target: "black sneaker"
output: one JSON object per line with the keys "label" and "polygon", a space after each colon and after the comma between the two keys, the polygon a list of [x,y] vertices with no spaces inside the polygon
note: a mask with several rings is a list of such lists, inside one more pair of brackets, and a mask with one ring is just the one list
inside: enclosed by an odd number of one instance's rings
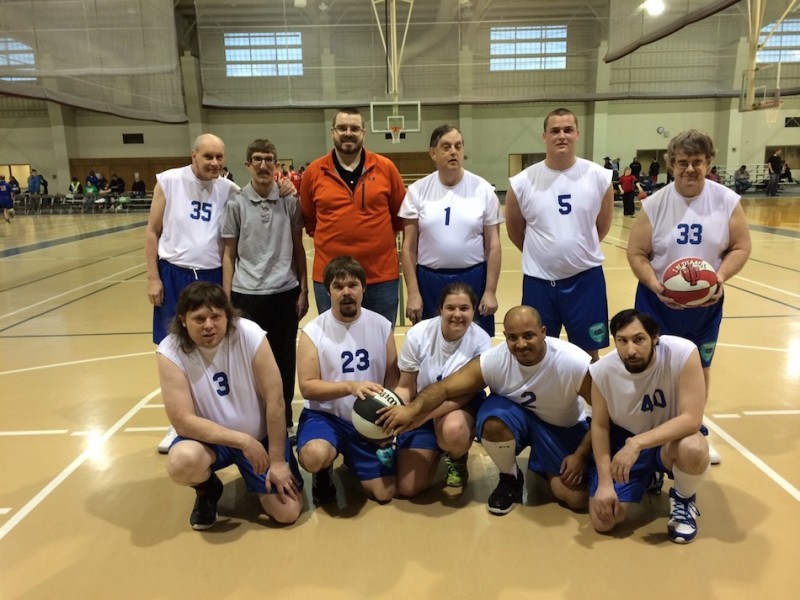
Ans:
{"label": "black sneaker", "polygon": [[332,472],[332,467],[328,467],[312,475],[312,498],[319,504],[328,504],[336,502],[336,496],[337,492],[331,478]]}
{"label": "black sneaker", "polygon": [[524,484],[524,476],[521,470],[517,467],[517,476],[501,473],[499,477],[499,483],[490,495],[488,499],[488,510],[493,514],[502,515],[506,514],[512,510],[515,503],[521,503]]}
{"label": "black sneaker", "polygon": [[197,496],[190,518],[190,525],[195,530],[205,530],[214,526],[217,518],[217,504],[223,492],[223,483],[213,472],[211,478],[206,482],[195,487]]}
{"label": "black sneaker", "polygon": [[655,495],[660,495],[662,492],[662,488],[664,480],[664,473],[660,472],[653,472],[650,477],[647,488],[647,493]]}

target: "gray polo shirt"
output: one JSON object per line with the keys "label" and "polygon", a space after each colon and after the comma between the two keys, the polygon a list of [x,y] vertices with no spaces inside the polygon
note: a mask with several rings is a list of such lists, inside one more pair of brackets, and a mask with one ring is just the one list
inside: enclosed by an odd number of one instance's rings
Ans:
{"label": "gray polo shirt", "polygon": [[236,263],[232,284],[232,290],[242,294],[259,295],[277,294],[297,287],[299,283],[293,260],[292,232],[302,230],[303,223],[297,198],[293,196],[280,197],[277,184],[273,186],[267,198],[263,198],[257,194],[249,182],[243,189],[230,196],[226,204],[221,234],[222,238],[238,238]]}

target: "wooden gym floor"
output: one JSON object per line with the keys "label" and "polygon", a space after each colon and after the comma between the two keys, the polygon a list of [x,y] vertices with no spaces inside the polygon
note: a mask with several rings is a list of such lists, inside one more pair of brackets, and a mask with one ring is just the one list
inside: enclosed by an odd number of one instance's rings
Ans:
{"label": "wooden gym floor", "polygon": [[[528,472],[525,503],[503,517],[490,516],[484,504],[496,481],[496,470],[478,444],[470,454],[471,481],[462,493],[444,488],[441,469],[433,489],[414,500],[396,500],[383,507],[361,497],[346,469],[337,469],[338,509],[316,509],[310,501],[310,477],[306,474],[306,507],[296,525],[278,529],[259,513],[256,499],[247,494],[235,469],[222,472],[226,487],[216,528],[200,534],[187,525],[194,492],[170,483],[155,448],[167,425],[158,386],[146,296],[143,239],[146,214],[20,215],[9,225],[0,222],[0,390],[0,598],[241,598],[245,597],[354,599],[671,598],[795,598],[798,585],[800,490],[800,198],[744,200],[755,246],[745,270],[727,286],[725,319],[714,364],[707,423],[724,464],[712,468],[699,493],[699,535],[690,546],[673,545],[666,537],[667,495],[647,497],[628,525],[613,536],[596,535],[586,514],[573,513],[552,503],[545,486]],[[611,314],[632,304],[635,282],[624,256],[630,224],[617,206],[614,225],[604,244]],[[503,263],[499,316],[520,300],[519,256],[502,229]],[[398,346],[406,328],[398,326]]]}

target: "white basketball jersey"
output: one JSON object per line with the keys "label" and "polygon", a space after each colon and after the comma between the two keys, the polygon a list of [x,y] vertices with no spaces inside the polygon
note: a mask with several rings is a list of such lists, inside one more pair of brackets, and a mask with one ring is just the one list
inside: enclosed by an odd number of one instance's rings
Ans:
{"label": "white basketball jersey", "polygon": [[655,349],[656,358],[654,364],[641,373],[635,374],[629,373],[618,353],[613,351],[589,367],[594,382],[606,400],[611,422],[629,431],[635,435],[652,429],[677,416],[678,408],[679,377],[682,370],[692,352],[697,350],[695,343],[676,336],[662,335]]}
{"label": "white basketball jersey", "polygon": [[254,322],[241,318],[236,321],[236,330],[228,334],[214,351],[206,351],[198,348],[187,354],[181,348],[176,335],[170,334],[159,345],[156,351],[176,364],[184,373],[190,386],[196,414],[223,426],[250,435],[259,440],[267,436],[265,402],[258,396],[252,364],[253,359],[260,345],[267,342],[265,332]]}
{"label": "white basketball jersey", "polygon": [[441,329],[441,316],[419,322],[406,333],[404,343],[399,354],[398,365],[401,371],[410,372],[417,372],[417,392],[441,379],[450,375],[472,359],[491,348],[491,340],[486,332],[473,322],[459,341],[448,342],[443,336]]}
{"label": "white basketball jersey", "polygon": [[596,222],[602,206],[602,202],[611,182],[612,171],[584,159],[578,158],[573,166],[563,171],[551,170],[543,161],[530,166],[509,180],[526,223],[523,250],[522,270],[524,274],[541,279],[555,281],[567,278],[602,264],[604,259],[596,226]]}
{"label": "white basketball jersey", "polygon": [[[317,348],[321,379],[327,381],[367,381],[383,385],[387,367],[386,347],[389,336],[393,334],[390,322],[378,313],[362,308],[360,317],[354,322],[344,323],[337,320],[330,310],[324,312],[306,325],[303,330]],[[323,401],[305,400],[304,405],[308,409],[335,415],[347,421],[351,421],[351,410],[356,396],[348,395],[333,400]]]}
{"label": "white basketball jersey", "polygon": [[220,234],[221,223],[224,215],[224,206],[229,195],[239,189],[232,181],[222,177],[209,181],[201,180],[195,176],[190,166],[165,171],[157,175],[157,180],[166,198],[162,233],[159,239],[158,256],[174,265],[186,268],[207,269],[220,268],[223,244]]}
{"label": "white basketball jersey", "polygon": [[468,268],[485,261],[484,228],[502,223],[504,219],[501,214],[499,201],[493,187],[485,179],[465,170],[461,181],[452,187],[442,184],[437,171],[409,186],[398,215],[403,218],[418,220],[419,233],[418,244],[418,264],[434,269]]}
{"label": "white basketball jersey", "polygon": [[699,257],[711,264],[715,270],[719,268],[725,251],[729,248],[730,219],[741,197],[727,187],[706,179],[702,193],[695,198],[685,198],[678,193],[673,182],[662,188],[643,203],[643,209],[652,226],[652,254],[651,263],[657,277],[661,278],[665,269],[674,261],[687,257]]}
{"label": "white basketball jersey", "polygon": [[544,359],[538,365],[524,366],[510,353],[507,344],[503,343],[482,354],[480,360],[482,375],[492,393],[505,397],[531,411],[544,422],[561,427],[571,427],[585,418],[584,401],[578,394],[588,369],[591,358],[587,353],[569,342],[557,338],[545,337],[547,348]]}

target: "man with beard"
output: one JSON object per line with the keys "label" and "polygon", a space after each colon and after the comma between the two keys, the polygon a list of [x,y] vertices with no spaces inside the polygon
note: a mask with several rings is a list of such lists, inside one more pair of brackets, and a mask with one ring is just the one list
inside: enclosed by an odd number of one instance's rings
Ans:
{"label": "man with beard", "polygon": [[528,469],[545,477],[555,498],[575,511],[585,509],[588,497],[585,473],[591,450],[584,401],[590,400],[591,380],[589,370],[590,356],[575,345],[558,338],[549,337],[537,311],[530,306],[518,306],[508,311],[503,322],[506,342],[485,352],[451,375],[425,388],[406,406],[384,408],[377,422],[390,434],[406,431],[416,416],[434,410],[447,399],[476,393],[488,386],[491,393],[478,409],[476,430],[482,445],[500,472],[498,485],[488,499],[488,512],[497,515],[505,515],[523,500],[524,475],[517,465],[516,457],[526,447],[531,447]]}
{"label": "man with beard", "polygon": [[549,113],[545,119],[542,137],[546,150],[545,159],[529,167],[509,180],[510,187],[506,195],[506,224],[509,238],[522,253],[523,289],[522,304],[537,308],[549,336],[559,337],[563,325],[569,340],[590,354],[595,361],[599,358],[599,349],[608,347],[608,315],[606,283],[602,267],[604,257],[600,244],[610,229],[613,213],[612,173],[593,162],[577,157],[576,150],[579,134],[577,116],[567,109],[559,108]]}
{"label": "man with beard", "polygon": [[306,230],[313,239],[315,251],[312,276],[316,303],[320,315],[331,307],[330,299],[323,283],[323,269],[335,256],[350,255],[362,265],[366,274],[367,289],[363,298],[364,307],[383,315],[394,325],[397,313],[399,274],[395,233],[401,229],[402,221],[397,215],[405,194],[405,187],[396,166],[389,159],[362,148],[366,132],[362,115],[356,108],[342,108],[334,117],[331,132],[334,148],[330,153],[312,162],[303,174],[300,191],[300,204]]}
{"label": "man with beard", "polygon": [[697,533],[696,491],[703,480],[709,464],[708,445],[701,430],[705,397],[705,384],[698,350],[692,342],[675,336],[659,336],[658,324],[651,317],[634,309],[627,309],[614,316],[609,325],[616,350],[591,365],[593,415],[590,435],[597,469],[591,481],[589,507],[592,524],[597,532],[608,532],[625,520],[630,504],[640,502],[654,473],[666,473],[675,480],[670,491],[670,518],[668,522],[668,534],[671,541],[684,544],[692,541]]}
{"label": "man with beard", "polygon": [[[668,145],[668,163],[673,170],[674,181],[648,198],[631,228],[627,253],[629,263],[638,281],[634,308],[649,315],[657,322],[662,333],[687,338],[697,345],[705,379],[706,394],[709,388],[709,373],[716,346],[723,314],[724,284],[742,269],[750,254],[751,240],[740,196],[728,188],[705,177],[715,153],[714,143],[706,133],[695,130],[687,130],[675,136]],[[689,256],[702,258],[716,270],[719,285],[715,294],[704,304],[698,307],[686,308],[664,295],[663,274],[666,268],[675,261]],[[711,464],[719,464],[721,456],[711,447]]]}
{"label": "man with beard", "polygon": [[343,455],[344,463],[360,481],[364,491],[382,503],[390,501],[396,492],[396,469],[393,461],[374,443],[361,436],[354,428],[351,418],[353,403],[364,399],[365,395],[379,393],[385,387],[394,388],[398,382],[397,353],[391,323],[381,315],[362,307],[366,278],[365,272],[358,262],[348,256],[335,257],[325,268],[322,279],[330,298],[331,307],[304,327],[298,344],[297,367],[299,388],[305,400],[297,431],[297,449],[300,465],[313,474],[312,497],[319,504],[336,503],[336,489],[331,478],[333,463],[339,453]]}

